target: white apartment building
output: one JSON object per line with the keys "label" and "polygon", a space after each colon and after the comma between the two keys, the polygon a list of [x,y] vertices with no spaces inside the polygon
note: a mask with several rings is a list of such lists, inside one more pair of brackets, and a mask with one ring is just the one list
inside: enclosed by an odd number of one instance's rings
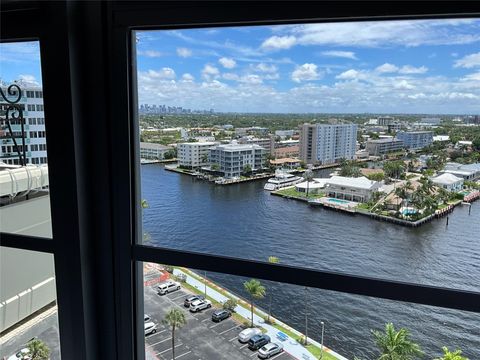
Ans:
{"label": "white apartment building", "polygon": [[[23,109],[23,116],[25,120],[25,124],[24,128],[25,134],[26,158],[27,163],[34,164],[42,164],[47,163],[47,154],[43,94],[42,88],[21,82],[17,82],[22,91],[22,97],[18,103]],[[20,160],[7,126],[4,113],[7,107],[6,103],[2,102],[1,106],[0,135],[0,161],[9,164],[19,164]],[[12,131],[18,146],[22,151],[22,138],[21,125],[18,120],[11,120]],[[7,85],[1,84],[2,89],[6,94]]]}
{"label": "white apartment building", "polygon": [[173,149],[172,147],[166,146],[160,144],[152,143],[140,142],[140,157],[143,159],[161,160],[164,159],[165,154]]}
{"label": "white apartment building", "polygon": [[239,177],[244,170],[245,166],[249,165],[252,171],[256,171],[263,168],[267,152],[264,148],[256,144],[239,144],[235,142],[228,144],[218,145],[210,149],[210,164],[217,164],[219,167],[218,171],[222,172],[226,178],[230,178]]}
{"label": "white apartment building", "polygon": [[350,160],[355,159],[357,131],[357,124],[305,124],[301,126],[300,147],[300,159],[309,164],[329,164],[337,162],[343,159]]}
{"label": "white apartment building", "polygon": [[177,145],[177,153],[178,165],[190,168],[195,168],[207,165],[209,164],[209,160],[210,148],[216,144],[215,142],[193,142],[189,143],[181,143]]}

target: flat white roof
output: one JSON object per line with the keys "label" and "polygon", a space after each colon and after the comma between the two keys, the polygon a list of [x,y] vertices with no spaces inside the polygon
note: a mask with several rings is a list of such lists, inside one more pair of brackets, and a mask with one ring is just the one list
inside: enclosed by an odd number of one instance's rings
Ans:
{"label": "flat white roof", "polygon": [[217,144],[214,142],[186,142],[184,143],[180,143],[177,145],[186,145],[193,146],[197,145],[206,146],[212,146]]}
{"label": "flat white roof", "polygon": [[358,177],[356,178],[350,177],[334,176],[329,179],[327,179],[326,183],[330,185],[346,186],[364,189],[370,189],[374,187],[378,182],[367,179],[369,178],[363,177]]}
{"label": "flat white roof", "polygon": [[165,150],[172,149],[171,147],[160,144],[154,143],[141,142],[140,144],[140,148],[146,149]]}
{"label": "flat white roof", "polygon": [[214,148],[217,149],[225,151],[234,151],[249,150],[264,149],[264,148],[257,144],[244,144],[232,143],[230,144],[226,144],[218,145]]}

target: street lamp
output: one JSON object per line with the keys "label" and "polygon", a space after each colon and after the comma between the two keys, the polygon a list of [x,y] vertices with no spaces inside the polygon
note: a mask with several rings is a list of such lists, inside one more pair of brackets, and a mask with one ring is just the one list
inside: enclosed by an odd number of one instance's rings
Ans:
{"label": "street lamp", "polygon": [[323,346],[324,330],[324,323],[322,320],[321,325],[322,329],[321,330],[321,351],[319,359],[322,359],[323,357]]}

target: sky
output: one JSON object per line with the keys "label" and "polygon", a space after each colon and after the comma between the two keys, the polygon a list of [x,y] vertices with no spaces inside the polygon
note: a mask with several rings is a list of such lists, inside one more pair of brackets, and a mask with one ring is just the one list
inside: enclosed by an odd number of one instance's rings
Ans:
{"label": "sky", "polygon": [[[415,20],[234,27],[201,29],[145,31],[136,33],[139,103],[160,104],[196,109],[213,109],[222,112],[307,113],[422,113],[439,114],[480,114],[480,19],[449,19],[443,20]],[[0,44],[1,78],[7,81],[22,78],[26,80],[41,83],[38,51],[38,44],[32,43]]]}

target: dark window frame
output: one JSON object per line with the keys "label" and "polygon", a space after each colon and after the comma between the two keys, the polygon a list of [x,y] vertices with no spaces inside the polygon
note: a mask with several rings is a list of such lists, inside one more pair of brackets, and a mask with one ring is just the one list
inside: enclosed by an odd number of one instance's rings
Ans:
{"label": "dark window frame", "polygon": [[[188,28],[212,26],[237,26],[317,22],[479,17],[480,11],[476,2],[371,2],[332,2],[292,4],[287,2],[191,2],[135,3],[124,1],[97,3],[60,1],[52,3],[10,1],[5,3],[1,12],[1,41],[40,40],[44,103],[47,120],[46,126],[50,180],[53,239],[0,233],[0,245],[54,254],[61,352],[64,359],[115,358],[119,359],[144,358],[142,261],[150,261],[289,283],[336,291],[476,312],[480,312],[480,293],[398,282],[247,260],[153,247],[137,244],[141,236],[139,186],[139,148],[137,120],[135,55],[132,51],[132,30]],[[94,185],[85,177],[86,169],[102,180]],[[83,121],[93,113],[97,115],[95,121],[100,125],[92,134],[92,121]],[[102,101],[92,98],[92,84]],[[97,56],[92,60],[89,52],[84,49],[95,51]],[[111,304],[111,309],[104,309],[103,303]],[[92,139],[94,146],[90,149],[88,145]]]}

